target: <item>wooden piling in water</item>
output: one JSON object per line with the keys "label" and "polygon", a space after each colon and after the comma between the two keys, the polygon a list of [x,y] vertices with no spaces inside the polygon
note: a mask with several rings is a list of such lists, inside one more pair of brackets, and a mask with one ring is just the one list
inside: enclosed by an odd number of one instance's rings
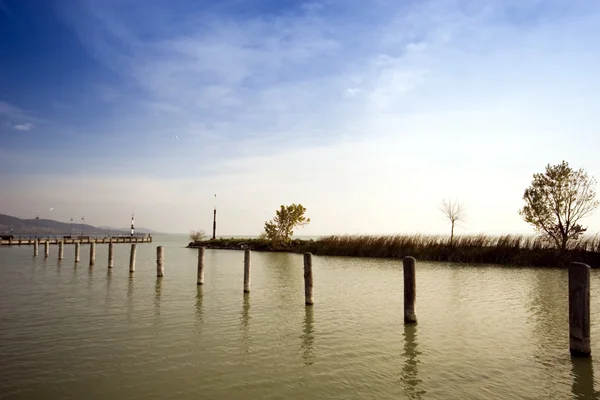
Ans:
{"label": "wooden piling in water", "polygon": [[44,243],[45,249],[44,248],[45,252],[45,258],[48,258],[49,256],[49,242],[47,239]]}
{"label": "wooden piling in water", "polygon": [[108,254],[108,268],[113,268],[114,262],[114,245],[112,241],[112,239],[109,243]]}
{"label": "wooden piling in water", "polygon": [[90,256],[89,265],[92,266],[95,264],[96,248],[96,244],[97,243],[93,242],[91,243],[90,244]]}
{"label": "wooden piling in water", "polygon": [[61,240],[58,244],[58,260],[63,260],[64,258],[64,242],[62,241]]}
{"label": "wooden piling in water", "polygon": [[38,242],[36,241],[34,241],[33,253],[34,257],[37,257],[38,255]]}
{"label": "wooden piling in water", "polygon": [[129,271],[130,273],[134,273],[135,269],[136,249],[137,244],[131,244],[130,256]]}
{"label": "wooden piling in water", "polygon": [[416,323],[417,321],[415,310],[416,285],[415,278],[415,263],[416,261],[414,257],[404,257],[403,260],[404,293],[404,323]]}
{"label": "wooden piling in water", "polygon": [[244,253],[244,293],[248,293],[250,292],[251,280],[251,253],[249,249],[246,249]]}
{"label": "wooden piling in water", "polygon": [[304,253],[304,271],[305,293],[305,305],[313,305],[314,303],[313,283],[312,264],[312,253]]}
{"label": "wooden piling in water", "polygon": [[164,247],[162,246],[157,246],[157,277],[163,277],[164,275]]}
{"label": "wooden piling in water", "polygon": [[75,263],[78,263],[80,260],[80,243],[76,243],[75,246]]}
{"label": "wooden piling in water", "polygon": [[569,298],[569,322],[570,352],[572,356],[589,357],[591,353],[590,334],[590,266],[582,263],[574,262],[570,264],[568,276]]}
{"label": "wooden piling in water", "polygon": [[197,285],[202,285],[204,282],[204,258],[205,248],[201,246],[198,250],[198,255],[197,276]]}

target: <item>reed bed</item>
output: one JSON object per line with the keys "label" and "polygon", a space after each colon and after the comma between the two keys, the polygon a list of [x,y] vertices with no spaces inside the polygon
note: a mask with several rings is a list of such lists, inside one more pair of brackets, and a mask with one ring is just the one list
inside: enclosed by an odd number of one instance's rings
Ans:
{"label": "reed bed", "polygon": [[506,265],[561,266],[571,261],[584,262],[592,266],[600,267],[600,239],[599,235],[583,237],[570,245],[567,251],[563,254],[549,241],[541,237],[518,235],[489,236],[485,235],[471,235],[455,236],[451,246],[449,236],[437,235],[420,235],[395,235],[379,236],[351,235],[323,237],[309,245],[313,253],[321,255],[396,258],[410,255],[422,260],[499,264]]}
{"label": "reed bed", "polygon": [[233,249],[248,249],[262,251],[311,252],[315,255],[386,258],[399,258],[411,255],[419,260],[523,266],[561,267],[572,261],[584,262],[592,267],[600,267],[600,236],[585,236],[570,244],[566,252],[562,253],[551,242],[539,236],[513,235],[492,236],[484,235],[467,235],[455,236],[451,246],[449,236],[439,235],[384,235],[380,236],[354,235],[327,236],[314,240],[293,240],[284,247],[274,247],[271,242],[263,239],[221,239],[190,243],[190,247],[204,246],[208,248]]}

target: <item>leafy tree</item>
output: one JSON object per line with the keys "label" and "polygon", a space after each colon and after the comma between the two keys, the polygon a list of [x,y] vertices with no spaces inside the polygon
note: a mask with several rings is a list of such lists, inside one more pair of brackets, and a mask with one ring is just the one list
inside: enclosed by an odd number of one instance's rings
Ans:
{"label": "leafy tree", "polygon": [[521,216],[539,232],[548,237],[563,252],[567,247],[569,240],[576,240],[588,229],[579,224],[579,220],[589,215],[598,207],[599,203],[595,199],[595,179],[589,176],[583,169],[575,170],[570,167],[566,161],[555,165],[547,165],[544,173],[534,173],[532,184],[525,190],[523,197],[525,205],[519,212]]}
{"label": "leafy tree", "polygon": [[450,246],[454,245],[453,244],[454,229],[456,223],[464,220],[465,215],[465,211],[464,206],[460,203],[455,201],[449,200],[443,200],[442,207],[441,205],[440,209],[451,224]]}
{"label": "leafy tree", "polygon": [[192,231],[194,230],[192,230],[189,237],[192,242],[198,242],[206,239],[206,234],[204,230]]}
{"label": "leafy tree", "polygon": [[264,227],[266,238],[278,244],[284,244],[290,241],[293,234],[293,230],[297,227],[301,227],[306,225],[310,222],[310,218],[305,217],[306,208],[299,204],[292,204],[288,206],[281,205],[279,210],[276,211],[276,216],[270,221],[265,222],[265,226]]}

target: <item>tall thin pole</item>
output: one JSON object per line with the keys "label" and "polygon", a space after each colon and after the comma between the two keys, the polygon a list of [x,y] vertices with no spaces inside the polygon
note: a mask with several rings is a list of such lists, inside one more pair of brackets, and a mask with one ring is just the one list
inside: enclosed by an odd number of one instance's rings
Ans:
{"label": "tall thin pole", "polygon": [[81,234],[82,238],[84,234],[84,217],[81,218],[82,222]]}
{"label": "tall thin pole", "polygon": [[215,240],[216,238],[216,217],[217,213],[216,204],[216,193],[215,195],[215,203],[214,207],[213,224],[213,232],[212,239]]}
{"label": "tall thin pole", "polygon": [[70,228],[69,235],[71,238],[72,234],[72,226],[73,218],[70,218]]}
{"label": "tall thin pole", "polygon": [[135,236],[134,235],[134,214],[132,214],[131,223],[131,237]]}

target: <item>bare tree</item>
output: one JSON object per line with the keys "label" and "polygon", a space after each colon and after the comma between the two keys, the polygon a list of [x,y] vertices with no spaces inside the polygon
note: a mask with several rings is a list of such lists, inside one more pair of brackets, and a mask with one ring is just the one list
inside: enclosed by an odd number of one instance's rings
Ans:
{"label": "bare tree", "polygon": [[456,201],[448,200],[444,199],[441,207],[440,208],[444,215],[451,223],[451,227],[450,246],[454,245],[453,244],[453,240],[455,224],[461,221],[464,221],[465,213],[464,205]]}

